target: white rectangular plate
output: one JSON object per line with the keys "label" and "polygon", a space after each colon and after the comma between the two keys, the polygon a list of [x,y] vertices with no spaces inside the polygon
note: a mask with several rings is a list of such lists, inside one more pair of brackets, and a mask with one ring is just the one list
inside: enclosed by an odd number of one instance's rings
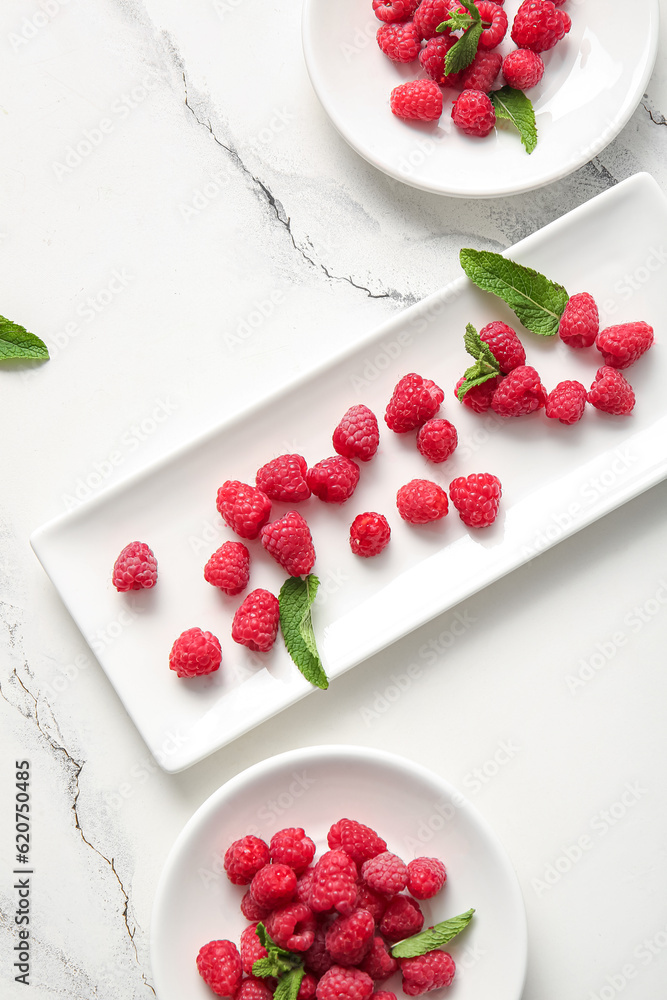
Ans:
{"label": "white rectangular plate", "polygon": [[[314,537],[321,588],[313,620],[325,667],[331,679],[666,477],[667,473],[667,421],[664,391],[667,375],[664,341],[667,202],[652,177],[640,173],[520,242],[507,254],[564,284],[570,293],[590,291],[600,306],[604,326],[642,318],[656,328],[656,346],[626,373],[637,394],[637,407],[630,417],[611,417],[588,407],[583,420],[571,428],[546,419],[543,412],[510,421],[471,412],[454,398],[454,385],[467,364],[462,337],[467,321],[478,328],[495,318],[517,325],[514,315],[498,300],[478,290],[464,277],[391,320],[343,355],[150,468],[34,532],[32,546],[159,764],[172,773],[191,765],[313,691],[291,661],[280,639],[269,654],[254,654],[231,641],[231,619],[242,598],[229,599],[203,581],[203,567],[210,553],[231,535],[214,508],[217,489],[226,478],[253,482],[256,469],[274,455],[297,451],[311,464],[333,453],[330,435],[346,408],[363,401],[381,418],[395,382],[413,370],[436,381],[446,392],[441,414],[456,423],[460,446],[444,466],[429,464],[415,449],[414,434],[396,435],[382,428],[380,450],[372,462],[362,466],[360,484],[351,500],[339,507],[312,498],[300,506]],[[444,520],[421,528],[402,522],[395,508],[396,489],[412,478],[430,478],[446,487],[455,476],[487,471],[497,474],[504,485],[501,515],[491,528],[475,532],[464,527],[453,508]],[[557,338],[540,338],[520,330],[528,355],[548,389],[566,377],[590,384],[602,359],[595,349],[573,352]],[[223,648],[222,668],[208,677],[183,681],[167,668],[169,649],[180,632],[195,625],[218,634]],[[160,578],[154,591],[121,595],[111,586],[111,567],[122,546],[135,539],[146,541],[158,556]],[[363,560],[351,554],[347,531],[355,515],[368,509],[383,512],[390,519],[393,540],[379,558]],[[285,575],[256,542],[251,542],[251,588],[265,587],[277,594]],[[274,504],[275,517],[285,512],[286,505]]]}

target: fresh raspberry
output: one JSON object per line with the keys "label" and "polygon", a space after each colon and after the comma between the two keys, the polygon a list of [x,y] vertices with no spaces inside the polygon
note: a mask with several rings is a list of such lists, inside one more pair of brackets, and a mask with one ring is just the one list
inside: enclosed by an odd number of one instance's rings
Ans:
{"label": "fresh raspberry", "polygon": [[250,558],[248,549],[243,543],[227,541],[212,554],[205,566],[204,571],[205,580],[225,593],[231,596],[239,594],[247,587],[249,579],[249,568]]}
{"label": "fresh raspberry", "polygon": [[361,866],[363,862],[387,850],[387,844],[375,831],[358,821],[344,818],[332,825],[327,834],[327,844],[333,850],[342,850],[349,856],[356,865]]}
{"label": "fresh raspberry", "polygon": [[379,935],[375,935],[366,955],[358,967],[369,974],[374,981],[382,980],[388,978],[398,970],[398,962],[392,956],[384,939]]}
{"label": "fresh raspberry", "polygon": [[421,38],[413,22],[409,21],[381,25],[376,36],[380,48],[392,61],[404,63],[410,62],[416,59],[421,47]]}
{"label": "fresh raspberry", "polygon": [[307,470],[306,477],[310,489],[314,495],[324,502],[331,503],[342,503],[346,501],[353,495],[359,480],[360,471],[358,465],[350,459],[336,455],[322,460]]}
{"label": "fresh raspberry", "polygon": [[286,828],[279,831],[272,836],[269,847],[271,859],[274,863],[287,865],[293,869],[297,875],[302,874],[311,863],[317,849],[311,838],[307,837],[303,828]]}
{"label": "fresh raspberry", "polygon": [[443,104],[442,94],[435,82],[428,80],[416,80],[399,85],[392,90],[390,96],[390,107],[393,114],[398,117],[407,120],[435,121],[441,117]]}
{"label": "fresh raspberry", "polygon": [[424,922],[424,916],[418,903],[408,895],[397,895],[390,902],[380,924],[380,930],[386,939],[393,944],[422,930]]}
{"label": "fresh raspberry", "polygon": [[432,898],[440,891],[446,882],[447,876],[445,865],[438,858],[420,857],[409,862],[407,866],[408,872],[407,890],[415,898],[420,900]]}
{"label": "fresh raspberry", "polygon": [[[458,7],[458,3],[454,3],[453,0],[422,0],[414,14],[414,25],[421,38],[430,39],[437,36],[437,27],[449,18],[452,8]],[[447,29],[445,33],[449,34],[451,30]]]}
{"label": "fresh raspberry", "polygon": [[444,393],[435,383],[414,373],[410,373],[399,380],[394,389],[385,413],[385,421],[390,429],[398,433],[405,433],[420,426],[435,415],[444,398]]}
{"label": "fresh raspberry", "polygon": [[559,383],[549,394],[546,401],[545,413],[548,418],[556,419],[565,424],[572,424],[580,420],[583,415],[587,398],[587,391],[583,384],[575,380],[566,380]]}
{"label": "fresh raspberry", "polygon": [[132,590],[149,589],[155,586],[157,579],[157,561],[150,547],[145,543],[134,541],[123,548],[114,564],[112,578],[113,585],[120,592],[127,592]]}
{"label": "fresh raspberry", "polygon": [[[461,402],[476,413],[480,413],[487,412],[491,405],[491,401],[494,393],[501,381],[501,376],[495,376],[481,384],[470,389],[465,394]],[[458,390],[465,380],[463,375],[457,383],[454,390],[458,400]]]}
{"label": "fresh raspberry", "polygon": [[605,365],[618,369],[626,369],[642,356],[652,345],[654,341],[654,332],[652,326],[642,321],[608,327],[600,331],[594,344],[602,354]]}
{"label": "fresh raspberry", "polygon": [[261,532],[261,542],[268,553],[292,576],[300,576],[309,574],[315,562],[315,552],[309,528],[304,518],[297,511],[290,511],[281,518],[266,525]]}
{"label": "fresh raspberry", "polygon": [[296,892],[297,880],[295,873],[289,866],[280,864],[268,864],[253,877],[250,887],[250,892],[257,903],[261,906],[275,908],[281,907],[292,900]]}
{"label": "fresh raspberry", "polygon": [[456,478],[450,484],[450,498],[464,524],[474,528],[481,528],[489,526],[495,521],[502,493],[501,481],[495,476],[489,473],[480,473]]}
{"label": "fresh raspberry", "polygon": [[476,5],[484,23],[489,25],[481,33],[478,44],[480,50],[492,50],[504,39],[508,25],[507,14],[501,6],[488,0],[478,0]]}
{"label": "fresh raspberry", "polygon": [[562,14],[550,0],[524,0],[519,7],[514,19],[511,34],[511,38],[519,48],[529,49],[535,52],[541,52],[552,48],[566,34],[566,24]]}
{"label": "fresh raspberry", "polygon": [[266,930],[270,937],[280,947],[290,951],[303,952],[309,949],[314,941],[316,923],[314,915],[309,907],[299,902],[293,902],[272,911],[266,922]]}
{"label": "fresh raspberry", "polygon": [[313,944],[303,956],[305,968],[316,976],[320,976],[330,969],[333,964],[333,960],[326,947],[326,935],[328,927],[323,924],[318,924],[316,927],[314,940]]}
{"label": "fresh raspberry", "polygon": [[372,0],[372,7],[377,17],[381,20],[388,23],[405,21],[412,17],[421,0]]}
{"label": "fresh raspberry", "polygon": [[485,137],[493,130],[496,120],[495,109],[489,97],[479,89],[465,89],[453,104],[451,114],[452,119],[457,127],[467,134],[476,137]]}
{"label": "fresh raspberry", "polygon": [[530,413],[543,407],[546,401],[547,393],[536,370],[530,366],[523,365],[516,368],[503,378],[493,395],[491,403],[491,408],[502,417],[516,417]]}
{"label": "fresh raspberry", "polygon": [[455,972],[455,962],[449,954],[441,950],[435,950],[414,958],[401,959],[399,963],[403,978],[402,984],[403,992],[408,996],[418,996],[433,990],[451,985]]}
{"label": "fresh raspberry", "polygon": [[461,74],[457,72],[445,74],[445,61],[448,50],[457,42],[456,36],[449,34],[439,34],[430,38],[419,54],[419,61],[423,68],[431,79],[441,86],[456,87],[459,82]]}
{"label": "fresh raspberry", "polygon": [[393,992],[387,991],[377,991],[372,994],[371,1000],[397,1000],[396,996]]}
{"label": "fresh raspberry", "polygon": [[569,298],[559,323],[559,335],[562,341],[571,347],[577,349],[591,346],[594,342],[599,330],[599,315],[597,306],[592,296],[586,292],[575,294]]}
{"label": "fresh raspberry", "polygon": [[518,367],[525,365],[526,357],[524,348],[515,331],[502,321],[495,321],[488,324],[481,329],[479,335],[481,340],[485,342],[498,362],[502,373],[506,374]]}
{"label": "fresh raspberry", "polygon": [[502,65],[502,56],[496,52],[490,52],[478,51],[471,64],[461,72],[459,84],[462,90],[479,91],[486,95],[492,89]]}
{"label": "fresh raspberry", "polygon": [[234,1000],[272,1000],[273,996],[272,992],[264,980],[252,977],[243,980],[238,990],[234,995]]}
{"label": "fresh raspberry", "polygon": [[334,449],[338,454],[344,457],[365,462],[370,461],[377,452],[379,441],[379,432],[377,419],[374,413],[364,404],[356,404],[348,409],[335,429],[332,438]]}
{"label": "fresh raspberry", "polygon": [[225,871],[230,882],[235,885],[249,885],[256,874],[266,865],[270,862],[270,854],[268,845],[261,839],[253,835],[248,835],[233,842],[228,848],[225,854],[223,863]]}
{"label": "fresh raspberry", "polygon": [[240,984],[242,977],[242,969],[240,955],[234,943],[228,940],[217,940],[206,943],[199,951],[196,961],[198,971],[206,983],[216,995],[224,997],[233,997]]}
{"label": "fresh raspberry", "polygon": [[507,54],[502,63],[502,70],[506,83],[513,88],[524,91],[537,85],[543,77],[545,68],[543,60],[539,54],[529,49],[518,48]]}
{"label": "fresh raspberry", "polygon": [[448,420],[435,418],[428,421],[420,428],[417,437],[417,449],[426,458],[435,463],[441,463],[447,460],[453,453],[457,446],[458,438],[456,428]]}
{"label": "fresh raspberry", "polygon": [[373,512],[364,512],[355,518],[350,528],[350,545],[353,553],[362,557],[372,557],[378,554],[386,547],[390,540],[391,531],[388,521],[383,515]]}
{"label": "fresh raspberry", "polygon": [[274,644],[278,633],[279,623],[279,601],[271,592],[258,588],[249,593],[235,613],[232,624],[232,637],[235,642],[257,652],[268,652]]}
{"label": "fresh raspberry", "polygon": [[396,504],[401,518],[413,524],[424,524],[445,517],[448,512],[448,500],[445,491],[437,484],[431,481],[422,479],[414,479],[403,486],[397,491]]}
{"label": "fresh raspberry", "polygon": [[[560,11],[560,13],[562,20],[565,35],[570,32],[571,26],[571,20],[570,15],[563,11]],[[556,7],[560,4],[555,3]],[[560,1],[564,3],[564,0]]]}
{"label": "fresh raspberry", "polygon": [[265,947],[261,943],[257,933],[256,935],[257,922],[253,922],[243,930],[240,936],[240,954],[243,970],[248,975],[252,975],[252,969],[255,962],[260,959],[266,957],[268,953]]}
{"label": "fresh raspberry", "polygon": [[261,467],[256,474],[256,485],[270,499],[290,503],[299,502],[310,498],[310,491],[305,479],[307,464],[305,458],[297,454],[286,454],[273,459]]}
{"label": "fresh raspberry", "polygon": [[257,538],[263,525],[268,521],[271,510],[271,501],[263,492],[255,487],[236,481],[226,481],[217,493],[217,508],[223,519],[232,530],[242,538],[252,539]]}
{"label": "fresh raspberry", "polygon": [[633,410],[635,403],[635,395],[631,386],[618,369],[608,366],[602,366],[597,372],[587,396],[589,402],[596,408],[604,412],[616,415],[627,415]]}
{"label": "fresh raspberry", "polygon": [[254,900],[249,890],[242,897],[240,905],[241,913],[250,921],[255,922],[262,921],[267,917],[270,912],[270,908],[259,906]]}
{"label": "fresh raspberry", "polygon": [[342,850],[333,849],[323,854],[316,863],[313,874],[309,901],[311,909],[316,913],[326,912],[333,908],[345,915],[351,913],[355,907],[357,895],[357,868],[355,863],[347,853]]}
{"label": "fresh raspberry", "polygon": [[360,881],[358,885],[357,907],[368,910],[374,918],[376,924],[379,924],[388,904],[388,900],[380,894],[371,889],[364,881]]}
{"label": "fresh raspberry", "polygon": [[366,909],[356,909],[349,915],[336,919],[329,928],[326,935],[326,948],[336,964],[344,966],[357,966],[369,949],[375,932],[375,922],[372,916]]}
{"label": "fresh raspberry", "polygon": [[306,972],[301,981],[297,995],[295,1000],[315,1000],[318,979],[312,974]]}
{"label": "fresh raspberry", "polygon": [[367,861],[362,865],[361,872],[362,877],[370,888],[387,896],[393,896],[403,891],[407,887],[408,873],[407,867],[400,857],[387,851]]}
{"label": "fresh raspberry", "polygon": [[334,964],[322,977],[319,981],[316,993],[317,1000],[368,1000],[373,992],[373,982],[367,974],[355,968],[345,968]]}
{"label": "fresh raspberry", "polygon": [[311,887],[314,871],[314,867],[309,867],[299,876],[297,882],[296,899],[299,901],[309,905]]}
{"label": "fresh raspberry", "polygon": [[173,644],[169,658],[169,667],[176,672],[178,677],[192,677],[212,673],[219,668],[222,656],[220,643],[216,636],[207,631],[203,631],[197,627],[193,627],[183,632]]}

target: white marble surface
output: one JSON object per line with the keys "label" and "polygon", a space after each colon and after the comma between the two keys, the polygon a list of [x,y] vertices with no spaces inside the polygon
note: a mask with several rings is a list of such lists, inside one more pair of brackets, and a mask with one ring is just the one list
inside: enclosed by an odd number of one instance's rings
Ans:
{"label": "white marble surface", "polygon": [[[0,17],[0,206],[1,312],[41,334],[52,348],[52,360],[44,366],[0,371],[0,625],[2,632],[0,887],[2,997],[26,996],[10,966],[16,902],[12,871],[14,759],[30,759],[32,772],[33,850],[31,997],[132,1000],[153,995],[148,942],[153,894],[164,859],[184,822],[222,781],[255,761],[295,746],[332,742],[386,747],[428,764],[468,794],[501,838],[520,877],[529,920],[530,956],[524,1000],[655,1000],[667,983],[667,826],[665,701],[666,485],[655,488],[339,679],[325,696],[310,697],[194,767],[174,776],[159,771],[27,544],[30,531],[84,496],[122,478],[333,353],[371,327],[455,277],[461,244],[503,248],[638,170],[647,170],[667,191],[667,87],[665,26],[655,74],[631,122],[599,157],[562,182],[520,197],[469,203],[430,196],[388,180],[358,158],[333,131],[310,88],[300,51],[300,5],[254,0],[40,0],[5,0]],[[411,677],[397,701],[384,697],[398,675]],[[92,151],[78,163],[67,152],[87,137]],[[454,642],[451,629],[458,614],[470,624]],[[258,303],[269,316],[257,324]],[[573,688],[574,675],[591,678]]]}

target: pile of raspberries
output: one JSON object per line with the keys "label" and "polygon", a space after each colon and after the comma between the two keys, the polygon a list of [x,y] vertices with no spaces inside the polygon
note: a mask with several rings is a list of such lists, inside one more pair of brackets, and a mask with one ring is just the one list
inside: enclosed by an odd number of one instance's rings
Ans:
{"label": "pile of raspberries", "polygon": [[393,114],[405,120],[437,121],[441,117],[443,109],[442,87],[462,91],[452,106],[451,116],[456,126],[468,135],[484,137],[495,127],[495,109],[488,95],[501,72],[506,85],[524,91],[536,86],[542,78],[545,68],[541,53],[554,47],[570,30],[571,20],[568,14],[559,9],[566,0],[523,0],[516,14],[511,29],[511,37],[517,47],[503,57],[497,50],[508,30],[508,18],[503,8],[504,0],[480,0],[476,4],[484,25],[473,62],[459,72],[445,74],[445,59],[448,51],[459,39],[448,27],[439,33],[436,29],[456,11],[466,12],[455,0],[372,0],[373,11],[383,23],[377,33],[378,45],[388,58],[397,63],[409,63],[418,60],[429,79],[420,79],[402,84],[391,91],[390,104]]}
{"label": "pile of raspberries", "polygon": [[295,963],[305,969],[296,1000],[396,1000],[396,994],[376,987],[398,971],[402,973],[402,989],[406,996],[419,996],[452,983],[456,965],[448,953],[437,949],[415,958],[395,959],[391,954],[392,945],[421,931],[425,922],[419,901],[432,898],[444,887],[448,875],[440,859],[421,857],[406,863],[387,849],[387,844],[375,831],[355,820],[343,818],[328,830],[328,850],[315,861],[316,846],[302,828],[287,828],[276,833],[268,844],[252,834],[232,843],[224,856],[224,869],[233,885],[248,887],[239,905],[249,924],[241,934],[239,946],[228,940],[214,940],[201,947],[196,960],[199,973],[216,995],[237,1000],[271,1000],[277,980],[253,975],[253,964],[268,955],[255,930],[261,921],[272,943],[294,954]]}

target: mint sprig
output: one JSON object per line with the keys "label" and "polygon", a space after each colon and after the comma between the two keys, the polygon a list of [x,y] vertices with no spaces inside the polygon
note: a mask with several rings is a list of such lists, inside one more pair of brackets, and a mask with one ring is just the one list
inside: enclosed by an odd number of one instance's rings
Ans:
{"label": "mint sprig", "polygon": [[488,344],[483,341],[474,326],[469,323],[466,327],[466,331],[464,335],[464,345],[467,351],[476,362],[464,372],[464,379],[457,391],[458,399],[462,401],[466,393],[471,389],[495,377],[500,374],[500,367]]}
{"label": "mint sprig", "polygon": [[534,108],[531,101],[522,91],[509,86],[505,86],[499,90],[491,92],[489,96],[494,106],[497,119],[506,119],[513,123],[519,132],[521,140],[528,154],[532,153],[536,146],[538,137]]}
{"label": "mint sprig", "polygon": [[452,12],[449,17],[436,28],[439,33],[448,29],[452,31],[463,30],[463,34],[448,51],[445,58],[444,71],[446,75],[459,72],[471,64],[477,52],[480,37],[484,28],[480,12],[475,4],[469,0],[461,0],[462,5],[468,13],[464,14],[458,11]]}
{"label": "mint sprig", "polygon": [[305,971],[302,965],[284,974],[279,980],[275,991],[273,995],[275,1000],[296,1000]]}
{"label": "mint sprig", "polygon": [[38,337],[28,331],[22,326],[0,315],[0,361],[19,359],[49,360],[49,352],[45,343]]}
{"label": "mint sprig", "polygon": [[428,929],[401,941],[392,947],[391,953],[394,958],[411,958],[423,955],[430,951],[440,948],[446,944],[464,929],[470,922],[475,911],[472,907],[464,913],[441,922]]}
{"label": "mint sprig", "polygon": [[328,688],[329,682],[318,652],[312,623],[311,608],[319,586],[319,580],[314,574],[303,577],[289,577],[282,586],[279,595],[280,624],[287,649],[296,666],[311,684],[322,689]]}
{"label": "mint sprig", "polygon": [[254,976],[262,978],[267,977],[273,977],[278,978],[293,971],[302,964],[302,959],[296,954],[280,947],[269,935],[264,924],[259,922],[255,932],[261,944],[267,951],[267,956],[258,959],[253,963],[252,970]]}

